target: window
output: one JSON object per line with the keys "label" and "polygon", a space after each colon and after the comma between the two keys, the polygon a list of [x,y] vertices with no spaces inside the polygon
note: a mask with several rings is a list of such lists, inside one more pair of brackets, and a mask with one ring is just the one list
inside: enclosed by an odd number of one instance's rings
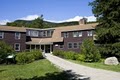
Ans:
{"label": "window", "polygon": [[73,32],[73,37],[77,37],[78,36],[78,32]]}
{"label": "window", "polygon": [[92,31],[87,31],[88,36],[92,36],[93,35]]}
{"label": "window", "polygon": [[73,48],[78,48],[78,44],[77,43],[73,43]]}
{"label": "window", "polygon": [[14,47],[15,51],[20,51],[20,44],[19,43],[15,43]]}
{"label": "window", "polygon": [[60,45],[60,48],[64,48],[64,45]]}
{"label": "window", "polygon": [[43,31],[43,37],[47,37],[47,31]]}
{"label": "window", "polygon": [[29,37],[31,32],[29,30],[27,33]]}
{"label": "window", "polygon": [[64,32],[66,33],[63,33],[64,38],[68,38],[69,37],[69,33],[68,32]]}
{"label": "window", "polygon": [[71,49],[72,47],[72,43],[68,43],[68,48]]}
{"label": "window", "polygon": [[38,37],[39,33],[38,31],[31,31],[31,36]]}
{"label": "window", "polygon": [[3,39],[4,37],[4,32],[1,32],[0,30],[0,39]]}
{"label": "window", "polygon": [[16,32],[15,35],[15,39],[20,39],[21,35],[20,36],[20,32]]}
{"label": "window", "polygon": [[82,37],[82,32],[78,32],[78,37]]}
{"label": "window", "polygon": [[73,37],[82,37],[82,32],[80,31],[78,32],[73,32]]}

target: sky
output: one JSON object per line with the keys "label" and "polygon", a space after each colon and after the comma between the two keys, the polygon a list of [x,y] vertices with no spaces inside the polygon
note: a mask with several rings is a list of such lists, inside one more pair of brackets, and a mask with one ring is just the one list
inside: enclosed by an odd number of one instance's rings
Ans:
{"label": "sky", "polygon": [[82,18],[85,17],[89,20],[87,21],[95,21],[96,19],[93,14],[92,11],[92,7],[87,5],[90,4],[88,3],[93,1],[94,0],[0,0],[0,24],[3,25],[7,23],[5,22],[12,22],[12,21],[20,19],[21,20],[33,20],[38,17],[42,14],[43,14],[43,16],[44,20],[54,22],[63,22],[68,21],[66,22],[73,21],[77,21]]}

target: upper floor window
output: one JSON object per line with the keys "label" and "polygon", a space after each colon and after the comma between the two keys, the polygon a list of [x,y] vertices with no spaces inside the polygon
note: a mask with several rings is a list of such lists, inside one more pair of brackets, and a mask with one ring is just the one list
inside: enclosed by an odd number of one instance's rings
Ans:
{"label": "upper floor window", "polygon": [[31,34],[29,35],[36,37],[38,37],[39,33],[38,31],[31,31]]}
{"label": "upper floor window", "polygon": [[93,36],[93,32],[91,31],[87,31],[87,35],[89,36]]}
{"label": "upper floor window", "polygon": [[68,38],[69,37],[69,33],[68,32],[64,32],[66,33],[63,33],[64,38]]}
{"label": "upper floor window", "polygon": [[4,32],[1,32],[0,30],[0,39],[3,39],[4,37]]}
{"label": "upper floor window", "polygon": [[16,51],[20,51],[20,44],[19,43],[15,43],[14,46],[14,50]]}
{"label": "upper floor window", "polygon": [[21,36],[20,32],[15,32],[15,39],[20,39]]}
{"label": "upper floor window", "polygon": [[82,37],[82,32],[80,31],[78,32],[73,32],[73,37]]}

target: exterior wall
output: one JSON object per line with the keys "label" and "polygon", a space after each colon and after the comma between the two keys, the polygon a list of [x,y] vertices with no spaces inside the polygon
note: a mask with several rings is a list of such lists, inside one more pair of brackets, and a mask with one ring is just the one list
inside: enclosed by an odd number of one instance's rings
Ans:
{"label": "exterior wall", "polygon": [[19,43],[20,45],[20,51],[24,51],[26,48],[26,43],[25,45],[26,39],[26,33],[24,32],[20,32],[21,34],[21,38],[17,40],[15,38],[15,32],[5,31],[4,32],[4,38],[2,39],[0,39],[0,41],[3,41],[8,44],[12,46],[14,50],[14,45],[15,43]]}
{"label": "exterior wall", "polygon": [[[54,43],[53,48],[53,50],[58,50],[71,51],[80,52],[80,46],[82,43],[84,39],[89,38],[93,39],[93,36],[89,36],[87,35],[87,31],[82,31],[82,37],[73,37],[73,31],[69,32],[69,37],[68,38],[64,38],[64,42],[63,43]],[[73,43],[77,42],[75,43],[79,43],[81,44],[77,47],[79,48],[73,48],[69,49],[68,46],[69,41],[70,42]],[[60,48],[60,45],[63,44],[65,46],[62,48]],[[89,29],[89,31],[90,31],[90,30]],[[63,34],[62,35],[63,37]]]}

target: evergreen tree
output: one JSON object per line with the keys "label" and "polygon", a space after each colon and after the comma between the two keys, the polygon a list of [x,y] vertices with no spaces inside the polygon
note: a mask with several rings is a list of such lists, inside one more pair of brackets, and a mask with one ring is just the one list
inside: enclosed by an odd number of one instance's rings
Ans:
{"label": "evergreen tree", "polygon": [[96,36],[98,43],[99,43],[101,47],[100,49],[101,51],[104,55],[104,56],[108,57],[109,56],[115,56],[119,58],[120,60],[120,0],[95,0],[89,4],[92,6],[92,10],[99,23],[96,28],[96,32],[97,38]]}
{"label": "evergreen tree", "polygon": [[43,15],[42,15],[36,19],[32,21],[31,27],[38,28],[44,28],[43,21]]}

